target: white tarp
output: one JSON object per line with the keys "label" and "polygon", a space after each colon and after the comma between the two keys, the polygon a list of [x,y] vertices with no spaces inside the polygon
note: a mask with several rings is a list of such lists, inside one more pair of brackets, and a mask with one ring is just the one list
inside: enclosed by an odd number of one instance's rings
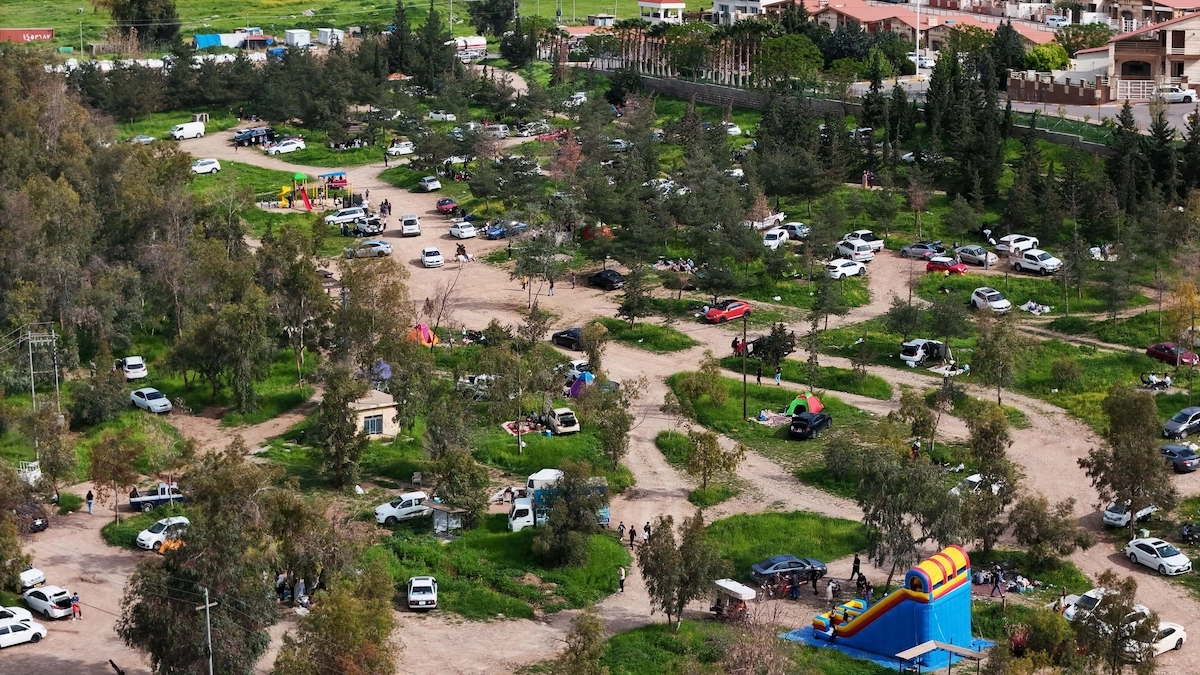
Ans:
{"label": "white tarp", "polygon": [[755,599],[756,595],[755,590],[745,585],[730,579],[719,579],[714,582],[720,593],[742,600],[747,601]]}

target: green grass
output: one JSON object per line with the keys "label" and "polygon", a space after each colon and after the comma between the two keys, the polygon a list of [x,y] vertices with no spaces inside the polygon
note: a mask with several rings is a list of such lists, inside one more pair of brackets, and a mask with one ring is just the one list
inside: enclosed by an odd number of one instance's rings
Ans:
{"label": "green grass", "polygon": [[[429,172],[412,169],[406,166],[399,166],[387,169],[379,174],[379,178],[393,186],[415,192],[420,179],[432,174]],[[483,200],[474,200],[466,183],[447,179],[442,181],[442,187],[437,193],[438,195],[453,198],[466,211],[475,211],[483,207]]]}
{"label": "green grass", "polygon": [[[602,661],[612,675],[644,675],[651,672],[660,675],[675,675],[723,672],[719,665],[725,648],[735,640],[736,628],[724,623],[688,619],[681,622],[678,631],[662,623],[656,623],[613,635],[607,642],[607,650]],[[866,661],[858,660],[832,649],[820,649],[785,641],[783,647],[794,666],[788,669],[789,673],[821,673],[825,675],[886,675],[893,671]]]}
{"label": "green grass", "polygon": [[1034,593],[1056,598],[1064,589],[1070,594],[1080,594],[1092,588],[1091,580],[1074,564],[1068,561],[1057,560],[1037,566],[1032,565],[1024,551],[1003,549],[994,549],[986,554],[976,550],[970,553],[971,564],[974,569],[985,569],[997,562],[1008,561],[1014,564],[1018,573],[1028,578],[1040,581],[1046,584]]}
{"label": "green grass", "polygon": [[133,550],[140,550],[136,544],[136,539],[139,533],[148,528],[160,519],[172,516],[186,515],[185,511],[177,506],[164,506],[153,509],[152,511],[124,517],[118,522],[110,522],[101,528],[102,537],[108,545]]}
{"label": "green grass", "polygon": [[375,163],[383,164],[385,146],[362,147],[354,149],[334,150],[328,146],[326,134],[322,131],[285,126],[276,127],[276,132],[304,138],[306,148],[294,152],[277,155],[276,158],[287,163],[303,166],[334,168],[365,165]]}
{"label": "green grass", "polygon": [[1025,623],[1033,613],[1037,611],[1034,607],[1014,601],[1003,604],[996,602],[977,600],[972,602],[972,634],[996,642],[1005,647],[1010,636],[1010,627]]}
{"label": "green grass", "polygon": [[[697,487],[689,492],[688,500],[697,507],[704,508],[714,506],[740,494],[740,489],[731,476],[712,480],[707,488]],[[679,470],[686,471],[689,453],[688,437],[684,433],[664,430],[659,432],[655,439],[655,444],[670,464]]]}
{"label": "green grass", "polygon": [[[414,430],[403,432],[396,438],[388,441],[372,441],[360,461],[361,476],[383,485],[407,483],[415,472],[428,471],[429,463],[419,439],[423,437],[424,425],[423,420],[418,420]],[[310,447],[302,444],[303,440],[302,434],[310,425],[307,420],[279,438],[273,439],[268,449],[261,455],[284,469],[287,475],[298,479],[301,490],[327,490],[332,488],[333,481],[322,469],[322,462],[318,453]]]}
{"label": "green grass", "polygon": [[1160,311],[1148,311],[1126,318],[1095,320],[1078,316],[1058,317],[1045,326],[1045,328],[1067,334],[1091,337],[1104,342],[1123,345],[1138,349],[1142,349],[1165,338],[1159,331]]}
{"label": "green grass", "polygon": [[[175,110],[153,113],[140,120],[117,120],[116,133],[116,140],[123,141],[138,135],[146,135],[162,140],[169,140],[169,130],[176,125],[192,121],[193,112],[206,112],[211,116],[205,126],[205,134],[211,134],[231,128],[237,124],[236,116],[226,108],[212,107],[189,110]],[[9,3],[5,4],[5,16],[9,16]]]}
{"label": "green grass", "polygon": [[[807,364],[793,359],[784,359],[780,364],[782,371],[781,376],[784,381],[813,386],[817,389],[840,391],[882,400],[890,400],[893,393],[892,385],[878,375],[868,374],[861,378],[851,369],[829,366],[821,367],[815,386],[808,382],[808,373]],[[734,355],[724,357],[721,361],[722,367],[742,373],[742,358]],[[755,378],[759,359],[747,358],[747,373],[751,378]],[[763,365],[763,373],[764,383],[773,384],[774,370],[767,365]]]}
{"label": "green grass", "polygon": [[[439,608],[476,620],[493,619],[502,614],[506,618],[535,618],[535,608],[547,611],[580,607],[597,602],[617,590],[617,567],[630,564],[629,552],[610,534],[595,534],[590,538],[588,562],[583,567],[550,569],[540,565],[531,548],[535,532],[532,528],[515,533],[506,530],[506,515],[497,514],[487,518],[482,525],[445,545],[429,534],[417,533],[428,527],[428,521],[422,519],[402,528],[367,554],[386,559],[399,590],[410,576],[429,574],[439,579]],[[543,585],[525,584],[523,578],[528,572],[543,581]]]}
{"label": "green grass", "polygon": [[[1053,307],[1052,314],[1062,314],[1064,310],[1062,285],[1053,279],[1012,274],[1005,276],[969,274],[947,276],[926,274],[918,278],[915,290],[920,297],[931,301],[939,298],[938,288],[943,285],[951,290],[951,296],[967,304],[973,289],[984,286],[991,286],[1002,293],[1017,307],[1030,300]],[[1102,299],[1086,286],[1082,298],[1074,294],[1070,302],[1070,312],[1089,313],[1105,312]],[[1150,299],[1138,293],[1130,302],[1130,306],[1141,306],[1149,303]]]}
{"label": "green grass", "polygon": [[[811,309],[815,300],[815,283],[802,279],[790,279],[774,280],[764,279],[741,293],[746,299],[761,302],[779,304],[797,308]],[[855,277],[842,280],[843,296],[846,307],[858,307],[867,305],[870,300],[870,293],[866,281],[861,278]]]}
{"label": "green grass", "polygon": [[221,171],[209,174],[195,175],[190,186],[191,193],[201,200],[212,197],[231,186],[237,189],[250,189],[258,200],[276,200],[282,187],[286,186],[291,189],[294,172],[269,169],[245,163],[225,160],[221,162]]}
{"label": "green grass", "polygon": [[77,494],[68,492],[60,492],[59,499],[57,505],[58,515],[65,515],[79,511],[85,506],[83,497]]}
{"label": "green grass", "polygon": [[866,545],[865,534],[859,522],[803,511],[785,513],[773,512],[754,514],[740,514],[716,521],[708,526],[709,538],[716,542],[722,557],[732,562],[735,578],[749,578],[750,567],[761,560],[777,554],[788,553],[801,557],[811,557],[826,562],[833,561],[863,550]]}
{"label": "green grass", "polygon": [[313,227],[325,228],[326,233],[317,257],[324,259],[333,259],[342,257],[345,249],[356,245],[360,239],[351,236],[341,237],[339,228],[324,224],[324,213],[310,213],[305,211],[269,212],[253,207],[242,211],[242,217],[246,221],[249,235],[260,240],[269,229],[277,233],[286,225],[292,226],[305,237],[311,237]]}
{"label": "green grass", "polygon": [[610,317],[602,317],[597,320],[607,328],[611,339],[630,346],[655,353],[670,353],[685,350],[700,344],[698,341],[672,327],[643,322],[637,323],[631,327],[627,321]]}
{"label": "green grass", "polygon": [[579,433],[563,436],[548,437],[534,434],[523,434],[522,441],[526,444],[522,452],[518,452],[516,438],[498,427],[492,427],[477,431],[474,437],[474,456],[480,462],[521,475],[528,475],[545,468],[558,468],[568,461],[588,461],[597,473],[606,476],[610,493],[619,493],[634,484],[634,476],[623,464],[615,469],[601,454],[599,441],[594,430],[585,425]]}
{"label": "green grass", "polygon": [[131,408],[116,419],[88,429],[75,443],[79,460],[76,472],[78,480],[85,480],[92,448],[106,436],[128,430],[130,441],[144,444],[146,450],[135,460],[135,466],[141,473],[150,474],[164,469],[177,458],[183,442],[182,435],[171,425],[159,417],[139,409]]}
{"label": "green grass", "polygon": [[21,595],[7,591],[0,590],[0,606],[21,606],[22,602]]}

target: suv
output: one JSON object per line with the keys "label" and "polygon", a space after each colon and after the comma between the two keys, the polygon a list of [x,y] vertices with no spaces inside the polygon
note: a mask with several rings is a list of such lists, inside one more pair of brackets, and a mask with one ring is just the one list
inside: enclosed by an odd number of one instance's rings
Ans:
{"label": "suv", "polygon": [[372,215],[364,218],[360,218],[355,221],[355,225],[353,231],[354,236],[361,237],[370,237],[382,235],[385,230],[385,223],[380,217]]}
{"label": "suv", "polygon": [[258,127],[238,131],[233,138],[234,145],[245,147],[250,145],[269,144],[274,141],[276,135],[274,130],[268,127]]}
{"label": "suv", "polygon": [[1018,254],[1024,251],[1037,248],[1040,242],[1036,237],[1032,237],[1016,234],[1002,236],[995,248],[998,253],[1005,253],[1011,256]]}
{"label": "suv", "polygon": [[1036,248],[1025,251],[1013,259],[1012,264],[1014,270],[1036,272],[1044,276],[1054,273],[1062,267],[1062,261],[1045,251]]}
{"label": "suv", "polygon": [[842,241],[860,241],[869,245],[872,251],[876,253],[880,252],[884,247],[884,240],[876,235],[870,230],[856,230],[843,236]]}
{"label": "suv", "polygon": [[1191,103],[1197,100],[1196,93],[1190,89],[1185,89],[1177,85],[1159,87],[1155,91],[1154,97],[1169,104],[1174,103]]}
{"label": "suv", "polygon": [[413,214],[406,214],[401,217],[401,237],[418,236],[421,234],[419,219],[417,215]]}
{"label": "suv", "polygon": [[352,207],[340,209],[324,218],[324,222],[328,225],[338,225],[351,223],[361,219],[365,219],[368,214],[365,208],[361,207]]}
{"label": "suv", "polygon": [[551,410],[544,415],[544,420],[546,424],[555,435],[563,435],[571,433],[576,433],[580,431],[580,425],[574,412],[568,408],[556,408]]}
{"label": "suv", "polygon": [[837,244],[836,251],[838,255],[847,259],[858,262],[868,262],[874,259],[875,255],[871,244],[861,240],[842,240]]}
{"label": "suv", "polygon": [[788,232],[780,228],[773,228],[763,233],[763,246],[771,250],[777,250],[789,240],[789,236]]}
{"label": "suv", "polygon": [[401,520],[407,520],[430,514],[431,508],[424,503],[430,499],[424,491],[417,491],[402,494],[390,502],[377,506],[374,513],[378,524],[392,525]]}
{"label": "suv", "polygon": [[976,288],[972,294],[970,302],[973,309],[989,309],[996,313],[1004,313],[1010,311],[1012,307],[1011,302],[1004,297],[1001,293],[989,287]]}

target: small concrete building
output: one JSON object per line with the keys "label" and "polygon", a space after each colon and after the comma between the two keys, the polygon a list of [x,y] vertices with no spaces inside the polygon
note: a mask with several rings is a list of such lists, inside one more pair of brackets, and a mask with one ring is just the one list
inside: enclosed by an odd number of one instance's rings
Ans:
{"label": "small concrete building", "polygon": [[400,428],[396,421],[397,409],[393,397],[386,393],[373,389],[350,405],[351,409],[356,413],[359,428],[365,431],[371,439],[390,438],[398,435]]}
{"label": "small concrete building", "polygon": [[686,8],[686,2],[671,0],[638,0],[639,17],[653,25],[664,24],[683,24],[683,14]]}
{"label": "small concrete building", "polygon": [[616,19],[615,15],[603,13],[593,14],[587,16],[587,25],[598,27],[613,27]]}

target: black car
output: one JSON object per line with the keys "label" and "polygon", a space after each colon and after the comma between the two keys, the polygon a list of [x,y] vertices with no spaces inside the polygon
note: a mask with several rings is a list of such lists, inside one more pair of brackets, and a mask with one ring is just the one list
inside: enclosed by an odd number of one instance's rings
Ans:
{"label": "black car", "polygon": [[1193,451],[1190,446],[1178,444],[1171,444],[1160,447],[1160,451],[1163,456],[1172,466],[1177,473],[1189,473],[1197,470],[1200,466],[1200,455]]}
{"label": "black car", "polygon": [[602,288],[605,290],[615,290],[624,286],[625,282],[625,276],[614,270],[603,270],[590,275],[587,279],[587,285]]}
{"label": "black car", "polygon": [[234,144],[243,147],[251,145],[263,145],[268,144],[274,141],[276,136],[275,131],[268,127],[258,127],[239,131],[235,134],[233,140]]}
{"label": "black car", "polygon": [[789,575],[796,572],[801,579],[810,579],[813,572],[817,573],[819,578],[825,576],[827,572],[827,567],[823,562],[809,558],[801,558],[788,554],[773,556],[753,565],[751,569],[751,576],[758,584],[770,583],[780,575]]}
{"label": "black car", "polygon": [[802,440],[813,438],[832,426],[832,419],[830,415],[823,413],[804,412],[793,416],[788,433],[791,438]]}
{"label": "black car", "polygon": [[582,328],[571,328],[554,333],[551,338],[551,342],[556,345],[566,347],[575,351],[581,351],[582,347]]}
{"label": "black car", "polygon": [[14,511],[16,517],[17,529],[20,534],[30,534],[45,531],[49,526],[48,514],[41,504],[29,503],[18,507]]}

